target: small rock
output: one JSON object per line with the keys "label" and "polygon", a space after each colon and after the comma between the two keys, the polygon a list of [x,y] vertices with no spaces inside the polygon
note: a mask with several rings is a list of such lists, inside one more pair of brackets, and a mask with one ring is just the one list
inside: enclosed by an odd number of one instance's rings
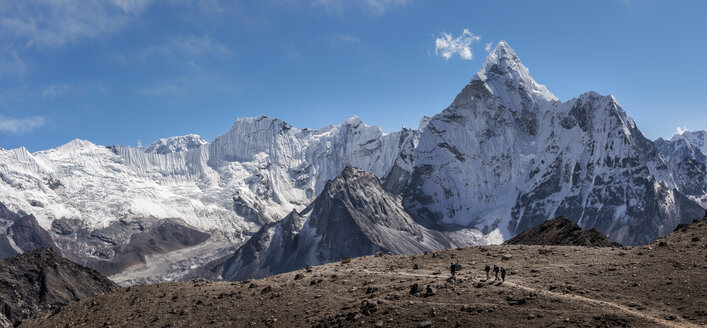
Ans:
{"label": "small rock", "polygon": [[299,273],[295,275],[294,280],[299,280],[304,278],[304,274],[300,273]]}
{"label": "small rock", "polygon": [[413,270],[417,270],[421,268],[420,267],[417,263],[413,265]]}
{"label": "small rock", "polygon": [[410,290],[410,294],[414,295],[419,293],[422,292],[422,288],[420,284],[416,283],[416,284],[411,285]]}
{"label": "small rock", "polygon": [[428,328],[432,326],[432,325],[431,321],[424,321],[418,324],[418,328]]}
{"label": "small rock", "polygon": [[424,296],[427,297],[433,296],[436,295],[436,289],[430,285],[429,284],[426,288],[426,290]]}
{"label": "small rock", "polygon": [[348,257],[344,257],[341,261],[342,264],[346,264],[351,262],[351,260],[352,260],[350,256],[346,256]]}
{"label": "small rock", "polygon": [[505,254],[502,256],[502,260],[505,261],[507,261],[511,259],[512,257],[513,256],[509,254]]}

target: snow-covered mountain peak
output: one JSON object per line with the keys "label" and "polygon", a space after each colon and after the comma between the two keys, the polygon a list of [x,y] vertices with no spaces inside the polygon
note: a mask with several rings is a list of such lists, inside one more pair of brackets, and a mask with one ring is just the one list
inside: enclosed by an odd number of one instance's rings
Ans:
{"label": "snow-covered mountain peak", "polygon": [[[92,149],[98,146],[87,140],[77,139],[73,139],[73,140],[52,150],[47,151],[72,152],[81,152]],[[39,153],[44,153],[40,151]]]}
{"label": "snow-covered mountain peak", "polygon": [[350,125],[355,126],[363,124],[365,125],[365,124],[361,118],[356,115],[353,116],[347,119],[342,123],[345,125]]}
{"label": "snow-covered mountain peak", "polygon": [[506,98],[509,93],[520,92],[536,100],[553,101],[558,100],[545,86],[536,82],[531,76],[527,67],[523,65],[515,51],[504,41],[500,41],[492,52],[486,58],[481,68],[474,76],[471,84],[476,80],[484,82],[490,92],[495,95],[502,98]]}
{"label": "snow-covered mountain peak", "polygon": [[702,130],[700,131],[685,131],[679,134],[674,135],[671,139],[671,141],[676,141],[682,139],[688,142],[692,146],[698,148],[703,154],[707,155],[707,130]]}
{"label": "snow-covered mountain peak", "polygon": [[197,148],[208,143],[198,135],[194,134],[188,134],[188,135],[165,138],[158,139],[145,149],[145,152],[152,153],[164,154],[185,151]]}

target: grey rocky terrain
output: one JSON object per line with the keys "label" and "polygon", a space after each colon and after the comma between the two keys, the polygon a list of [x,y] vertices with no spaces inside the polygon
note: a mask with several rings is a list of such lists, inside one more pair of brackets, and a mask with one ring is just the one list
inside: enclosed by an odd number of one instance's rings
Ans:
{"label": "grey rocky terrain", "polygon": [[16,325],[29,318],[47,315],[58,311],[68,304],[101,294],[113,292],[118,289],[117,285],[96,271],[72,262],[64,258],[51,248],[43,247],[5,259],[0,260],[0,327],[9,327]]}
{"label": "grey rocky terrain", "polygon": [[[231,282],[214,282],[206,280],[133,286],[72,304],[55,314],[45,318],[24,321],[20,327],[116,327],[224,327],[245,326],[268,327],[545,327],[702,327],[707,325],[707,261],[707,218],[679,226],[676,231],[647,245],[628,247],[600,247],[544,245],[503,245],[467,247],[412,255],[371,255],[308,268],[260,279]],[[504,282],[486,279],[483,269],[486,264],[506,267],[508,274]],[[453,279],[448,269],[452,261],[462,266]]]}

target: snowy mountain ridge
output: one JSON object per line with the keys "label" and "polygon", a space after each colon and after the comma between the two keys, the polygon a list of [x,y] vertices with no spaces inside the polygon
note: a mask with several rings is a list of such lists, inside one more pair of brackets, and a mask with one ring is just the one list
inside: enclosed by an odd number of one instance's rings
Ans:
{"label": "snowy mountain ridge", "polygon": [[171,219],[212,235],[205,259],[244,243],[257,230],[295,212],[301,214],[348,165],[370,172],[379,180],[383,188],[401,199],[401,205],[414,221],[428,228],[449,225],[480,232],[475,240],[487,240],[483,235],[509,237],[560,214],[576,221],[582,228],[597,228],[614,240],[626,244],[643,244],[671,231],[678,223],[687,222],[702,214],[707,199],[704,178],[704,134],[687,134],[679,140],[650,142],[613,97],[590,92],[562,103],[544,86],[534,81],[514,50],[501,41],[448,108],[436,115],[422,118],[419,128],[386,133],[356,117],[318,129],[298,129],[281,120],[262,116],[238,119],[227,132],[208,143],[196,134],[157,140],[148,147],[102,146],[78,139],[54,149],[32,153],[23,148],[0,151],[0,202],[15,213],[30,214],[57,240],[76,241],[79,233],[93,244],[74,243],[69,251],[80,257],[112,258],[115,248],[130,242],[130,234],[147,220]]}

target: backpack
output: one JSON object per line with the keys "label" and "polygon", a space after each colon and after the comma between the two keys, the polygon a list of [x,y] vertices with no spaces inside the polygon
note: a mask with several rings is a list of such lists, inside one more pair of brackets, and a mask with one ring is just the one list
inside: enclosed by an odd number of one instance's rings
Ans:
{"label": "backpack", "polygon": [[484,270],[487,272],[491,271],[490,270],[490,266],[488,265],[486,265]]}

